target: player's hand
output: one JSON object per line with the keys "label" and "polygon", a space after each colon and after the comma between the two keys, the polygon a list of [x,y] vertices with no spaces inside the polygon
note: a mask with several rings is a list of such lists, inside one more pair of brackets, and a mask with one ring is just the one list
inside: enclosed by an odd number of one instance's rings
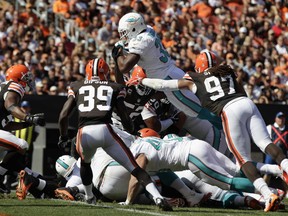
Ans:
{"label": "player's hand", "polygon": [[119,56],[122,55],[123,55],[123,48],[125,47],[120,44],[116,44],[119,42],[117,42],[114,46],[112,50],[112,57],[114,60],[115,62]]}
{"label": "player's hand", "polygon": [[37,125],[41,126],[45,126],[45,120],[44,113],[39,113],[37,114],[31,115],[27,115],[25,118],[25,122],[31,123]]}
{"label": "player's hand", "polygon": [[133,77],[135,78],[130,78],[126,83],[126,84],[128,87],[133,85],[136,86],[140,84],[141,84],[141,83],[143,79],[143,77]]}
{"label": "player's hand", "polygon": [[122,46],[124,49],[125,46],[122,40],[121,40],[117,42],[116,42],[114,46],[116,47],[117,46]]}
{"label": "player's hand", "polygon": [[68,137],[69,136],[59,136],[59,138],[58,145],[59,149],[64,150],[67,146],[68,148],[68,144],[69,145],[71,141]]}
{"label": "player's hand", "polygon": [[170,118],[173,122],[173,124],[176,124],[179,120],[179,113],[182,111],[178,110],[175,110]]}

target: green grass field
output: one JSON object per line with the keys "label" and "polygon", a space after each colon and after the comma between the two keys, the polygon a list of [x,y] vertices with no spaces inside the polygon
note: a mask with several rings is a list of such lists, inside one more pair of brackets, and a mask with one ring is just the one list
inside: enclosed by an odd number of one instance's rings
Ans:
{"label": "green grass field", "polygon": [[283,216],[288,215],[288,199],[285,199],[286,210],[279,210],[276,212],[265,213],[261,210],[237,209],[228,209],[195,207],[191,208],[174,208],[174,212],[164,212],[159,210],[156,206],[144,205],[121,206],[116,203],[107,203],[101,202],[94,206],[88,205],[80,202],[76,202],[52,199],[47,199],[39,200],[30,197],[20,202],[14,195],[6,197],[1,197],[0,202],[0,216],[91,216],[95,215],[104,216],[119,216],[117,215],[125,216],[140,215],[162,216],[166,215],[185,216],[191,215],[196,216],[226,216],[233,215],[237,216],[262,215],[266,215]]}

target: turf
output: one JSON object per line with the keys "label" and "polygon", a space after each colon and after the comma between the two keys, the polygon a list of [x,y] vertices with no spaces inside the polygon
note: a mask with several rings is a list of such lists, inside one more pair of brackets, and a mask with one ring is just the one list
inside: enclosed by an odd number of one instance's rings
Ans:
{"label": "turf", "polygon": [[267,215],[280,216],[288,215],[288,199],[283,200],[286,206],[286,210],[279,210],[276,212],[271,212],[265,213],[261,210],[239,209],[228,209],[195,207],[191,208],[174,208],[174,212],[164,212],[159,210],[156,206],[144,205],[121,206],[116,203],[110,203],[98,202],[96,206],[87,205],[83,203],[52,199],[35,199],[28,196],[26,200],[19,201],[15,196],[11,195],[9,196],[2,196],[0,200],[0,216],[91,216],[95,215],[104,216],[112,215],[116,216],[120,215],[122,216],[147,215],[162,216],[166,215],[185,216],[209,216],[226,216],[233,215],[237,216],[262,215]]}

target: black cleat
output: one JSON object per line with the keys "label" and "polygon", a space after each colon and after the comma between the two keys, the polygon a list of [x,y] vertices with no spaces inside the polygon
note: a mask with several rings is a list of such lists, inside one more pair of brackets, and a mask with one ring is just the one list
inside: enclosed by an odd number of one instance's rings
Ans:
{"label": "black cleat", "polygon": [[159,208],[160,209],[163,211],[173,211],[173,209],[168,203],[165,199],[161,198],[156,198],[155,201],[156,204]]}

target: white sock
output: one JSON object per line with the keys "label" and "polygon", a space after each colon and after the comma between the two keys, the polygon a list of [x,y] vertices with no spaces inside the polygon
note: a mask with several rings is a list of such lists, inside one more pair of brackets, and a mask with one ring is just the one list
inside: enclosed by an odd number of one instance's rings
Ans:
{"label": "white sock", "polygon": [[89,185],[84,185],[84,190],[86,195],[86,199],[92,199],[90,198],[94,197],[94,195],[92,191],[92,183]]}
{"label": "white sock", "polygon": [[190,189],[190,188],[185,185],[183,181],[178,178],[179,179],[175,179],[170,186],[180,192],[186,199],[190,197],[192,195],[190,194],[195,194],[195,192]]}
{"label": "white sock", "polygon": [[282,174],[282,172],[278,165],[266,164],[261,163],[257,163],[256,166],[257,170],[259,170],[261,174],[271,174],[275,176],[278,176]]}
{"label": "white sock", "polygon": [[280,164],[281,168],[288,174],[288,159],[286,158],[287,159],[283,159]]}
{"label": "white sock", "polygon": [[83,184],[79,184],[81,185],[77,185],[77,189],[78,188],[80,193],[85,193],[84,186]]}
{"label": "white sock", "polygon": [[265,182],[263,178],[260,178],[256,179],[253,183],[253,184],[256,189],[257,190],[262,194],[265,200],[269,199],[269,198],[272,193],[271,191],[268,187],[267,183]]}
{"label": "white sock", "polygon": [[153,197],[154,198],[160,198],[164,199],[163,198],[162,194],[161,196],[155,185],[153,184],[155,183],[150,182],[152,183],[147,184],[145,188]]}

